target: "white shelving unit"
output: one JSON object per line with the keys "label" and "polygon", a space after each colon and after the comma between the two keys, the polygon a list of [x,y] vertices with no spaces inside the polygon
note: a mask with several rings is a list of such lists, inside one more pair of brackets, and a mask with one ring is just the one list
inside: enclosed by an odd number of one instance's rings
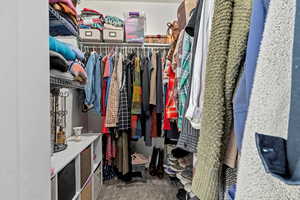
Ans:
{"label": "white shelving unit", "polygon": [[[67,141],[68,146],[66,150],[54,154],[51,158],[51,200],[97,200],[103,182],[102,177],[102,134],[83,134],[80,141],[75,141],[72,137]],[[71,183],[69,184],[65,184],[64,179]],[[67,179],[71,176],[70,180]],[[61,193],[65,194],[60,196]],[[61,188],[61,191],[58,189]]]}

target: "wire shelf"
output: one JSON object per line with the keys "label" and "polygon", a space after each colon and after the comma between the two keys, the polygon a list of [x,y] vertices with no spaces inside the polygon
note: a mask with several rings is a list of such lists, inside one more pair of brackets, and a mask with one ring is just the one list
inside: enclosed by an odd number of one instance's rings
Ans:
{"label": "wire shelf", "polygon": [[64,88],[77,89],[82,90],[84,89],[84,85],[79,84],[81,83],[76,82],[76,81],[61,77],[56,76],[52,74],[50,76],[50,84],[52,88]]}

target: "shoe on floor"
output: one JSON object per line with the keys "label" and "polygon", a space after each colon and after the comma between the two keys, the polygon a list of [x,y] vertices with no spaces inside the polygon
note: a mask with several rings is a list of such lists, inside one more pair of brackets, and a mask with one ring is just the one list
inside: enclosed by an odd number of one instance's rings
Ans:
{"label": "shoe on floor", "polygon": [[178,161],[176,160],[170,160],[167,162],[171,165],[179,165]]}
{"label": "shoe on floor", "polygon": [[181,176],[182,176],[187,179],[190,180],[192,180],[193,172],[193,171],[192,167],[188,167],[181,172]]}
{"label": "shoe on floor", "polygon": [[177,199],[180,200],[186,200],[187,192],[183,189],[179,189],[177,194],[176,195]]}
{"label": "shoe on floor", "polygon": [[169,154],[167,158],[169,161],[177,161],[177,157],[176,159],[172,154]]}
{"label": "shoe on floor", "polygon": [[164,169],[163,165],[164,159],[164,151],[163,149],[159,149],[158,161],[157,170],[157,174],[156,174],[158,178],[162,179],[164,175]]}
{"label": "shoe on floor", "polygon": [[177,173],[176,176],[185,187],[186,184],[190,184],[193,182],[190,180],[185,178],[179,173]]}
{"label": "shoe on floor", "polygon": [[167,175],[172,176],[176,176],[176,172],[171,169],[168,167],[169,168],[165,168],[164,170]]}
{"label": "shoe on floor", "polygon": [[182,158],[179,158],[178,161],[180,166],[184,168],[187,168],[185,167],[193,165],[193,156],[192,154],[188,154],[188,155]]}
{"label": "shoe on floor", "polygon": [[184,184],[184,188],[187,193],[191,193],[192,189],[192,185],[193,184],[189,183],[185,185]]}
{"label": "shoe on floor", "polygon": [[148,160],[144,155],[137,153],[133,153],[131,157],[132,157],[132,165],[144,165],[148,163],[149,162],[149,158]]}
{"label": "shoe on floor", "polygon": [[182,158],[188,155],[189,154],[191,153],[189,152],[179,148],[176,148],[172,150],[171,153],[173,156],[173,157],[178,158]]}
{"label": "shoe on floor", "polygon": [[188,200],[199,200],[199,198],[191,192],[189,195],[189,196]]}
{"label": "shoe on floor", "polygon": [[174,171],[178,173],[183,171],[185,169],[183,168],[178,165],[171,165],[170,168]]}
{"label": "shoe on floor", "polygon": [[159,154],[159,149],[155,147],[153,147],[153,149],[150,163],[149,168],[149,173],[151,176],[155,176],[157,173],[157,162]]}

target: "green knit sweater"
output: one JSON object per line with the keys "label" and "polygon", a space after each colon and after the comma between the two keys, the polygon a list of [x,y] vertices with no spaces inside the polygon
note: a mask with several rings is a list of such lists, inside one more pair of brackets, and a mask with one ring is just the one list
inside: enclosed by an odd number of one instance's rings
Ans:
{"label": "green knit sweater", "polygon": [[204,99],[203,116],[201,123],[201,131],[198,146],[198,161],[196,167],[196,173],[193,179],[192,191],[202,200],[218,200],[223,183],[221,178],[223,161],[226,147],[227,139],[232,123],[232,100],[233,92],[236,86],[236,80],[239,73],[243,55],[245,52],[249,27],[251,11],[251,0],[215,0],[215,5],[208,53]]}

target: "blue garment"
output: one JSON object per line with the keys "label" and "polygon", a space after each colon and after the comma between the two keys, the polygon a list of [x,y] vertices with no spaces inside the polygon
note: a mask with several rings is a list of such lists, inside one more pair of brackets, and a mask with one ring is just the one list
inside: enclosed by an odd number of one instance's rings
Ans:
{"label": "blue garment", "polygon": [[95,68],[94,81],[94,87],[95,97],[94,106],[96,113],[100,115],[101,113],[101,101],[102,89],[101,91],[102,85],[102,76],[101,72],[102,64],[102,55],[98,56]]}
{"label": "blue garment", "polygon": [[85,104],[88,105],[94,105],[95,111],[99,114],[100,114],[100,110],[101,92],[101,63],[102,57],[100,56],[96,53],[92,53],[90,56],[86,65],[86,70],[88,77],[88,81],[86,85],[85,86]]}
{"label": "blue garment", "polygon": [[248,110],[253,83],[256,67],[257,59],[259,54],[260,44],[262,39],[264,28],[265,20],[267,13],[269,2],[271,0],[253,0],[251,21],[249,34],[247,46],[246,58],[245,62],[244,71],[239,81],[236,93],[233,99],[234,121],[234,128],[237,146],[239,152],[241,152],[244,131]]}
{"label": "blue garment", "polygon": [[67,60],[75,61],[74,60],[76,59],[76,55],[73,51],[69,46],[53,37],[49,36],[49,49],[56,52],[60,54]]}
{"label": "blue garment", "polygon": [[227,198],[227,199],[232,200],[236,199],[235,198],[236,188],[236,184],[232,185],[228,191]]}
{"label": "blue garment", "polygon": [[65,43],[66,45],[70,47],[75,54],[77,59],[81,61],[84,60],[84,53],[76,47],[71,44]]}

